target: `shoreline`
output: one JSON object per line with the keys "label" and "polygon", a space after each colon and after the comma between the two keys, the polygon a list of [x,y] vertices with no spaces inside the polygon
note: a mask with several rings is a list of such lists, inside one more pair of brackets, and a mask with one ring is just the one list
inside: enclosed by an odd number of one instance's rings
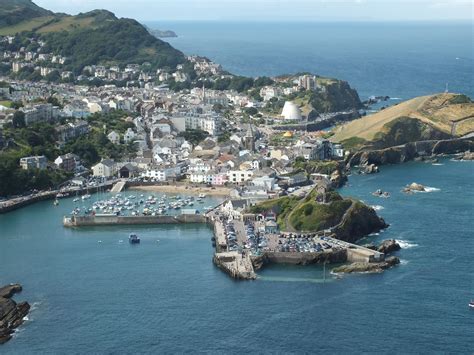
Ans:
{"label": "shoreline", "polygon": [[198,187],[187,185],[149,185],[151,186],[143,185],[139,185],[135,186],[128,186],[126,190],[132,190],[154,192],[159,192],[181,194],[181,193],[192,194],[201,194],[201,193],[212,196],[229,197],[231,193],[232,189],[227,187],[213,187],[215,188],[207,187]]}

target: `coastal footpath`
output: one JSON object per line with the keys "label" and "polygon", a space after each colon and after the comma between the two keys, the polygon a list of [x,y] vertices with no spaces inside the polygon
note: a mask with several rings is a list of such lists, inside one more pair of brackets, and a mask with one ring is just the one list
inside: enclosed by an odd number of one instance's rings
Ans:
{"label": "coastal footpath", "polygon": [[26,302],[17,303],[11,299],[16,293],[22,292],[22,286],[18,284],[11,284],[11,285],[0,287],[0,345],[11,339],[14,332],[24,321],[30,309],[30,305]]}

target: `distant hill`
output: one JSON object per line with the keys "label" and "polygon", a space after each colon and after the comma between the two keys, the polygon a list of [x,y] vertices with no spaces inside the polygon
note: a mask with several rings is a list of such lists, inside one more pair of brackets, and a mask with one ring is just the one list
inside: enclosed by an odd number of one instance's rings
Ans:
{"label": "distant hill", "polygon": [[444,93],[415,98],[390,107],[372,115],[366,116],[343,125],[335,130],[335,134],[330,140],[343,143],[349,148],[368,146],[375,148],[383,148],[403,144],[414,141],[463,136],[474,131],[474,104],[468,96],[456,94]]}
{"label": "distant hill", "polygon": [[[123,18],[118,19],[113,13],[105,10],[96,10],[74,16],[63,14],[57,14],[41,8],[28,0],[1,0],[0,35],[12,35],[20,33],[29,36],[37,36],[47,43],[43,51],[68,57],[70,61],[67,69],[79,74],[84,66],[102,64],[124,65],[129,63],[142,64],[146,62],[151,64],[151,68],[174,67],[178,64],[186,61],[183,53],[175,49],[170,45],[149,33],[146,28],[135,20]],[[11,14],[15,14],[15,20],[11,20]]]}
{"label": "distant hill", "polygon": [[0,0],[0,27],[3,27],[15,25],[21,22],[28,21],[35,18],[41,17],[45,17],[53,15],[53,13],[38,6],[29,0]]}

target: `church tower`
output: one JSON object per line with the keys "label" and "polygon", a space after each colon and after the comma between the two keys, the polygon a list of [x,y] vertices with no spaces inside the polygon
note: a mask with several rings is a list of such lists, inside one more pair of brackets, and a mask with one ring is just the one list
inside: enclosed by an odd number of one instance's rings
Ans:
{"label": "church tower", "polygon": [[245,149],[249,150],[253,152],[255,151],[255,138],[251,123],[250,125],[249,123],[247,131],[244,137],[244,145]]}

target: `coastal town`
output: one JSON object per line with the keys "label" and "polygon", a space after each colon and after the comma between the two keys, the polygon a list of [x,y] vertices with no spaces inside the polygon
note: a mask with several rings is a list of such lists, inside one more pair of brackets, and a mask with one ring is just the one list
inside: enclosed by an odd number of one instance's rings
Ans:
{"label": "coastal town", "polygon": [[[153,69],[150,63],[105,66],[93,65],[84,66],[79,74],[66,70],[69,58],[45,51],[47,44],[38,38],[23,37],[23,46],[14,45],[20,40],[15,35],[0,38],[4,48],[2,65],[9,68],[10,76],[1,77],[0,126],[0,149],[22,153],[24,143],[33,146],[32,153],[46,150],[47,154],[17,155],[17,174],[46,174],[45,187],[6,191],[0,205],[0,212],[8,212],[37,201],[52,200],[57,206],[63,198],[70,197],[83,202],[62,220],[65,227],[184,223],[209,223],[213,229],[214,263],[236,279],[255,279],[257,270],[267,263],[349,263],[332,271],[337,272],[379,272],[398,263],[398,258],[386,255],[401,248],[393,239],[379,246],[354,244],[358,239],[388,227],[369,206],[342,198],[333,190],[344,184],[355,159],[361,173],[373,174],[379,172],[377,159],[352,154],[354,140],[348,140],[349,149],[331,139],[336,124],[364,116],[364,104],[346,83],[307,73],[270,78],[242,79],[225,72],[221,66],[204,57],[188,56],[185,64],[177,64],[175,69]],[[115,197],[84,205],[93,192],[101,195],[110,191]],[[164,195],[120,195],[127,189],[170,194],[168,198]],[[218,196],[222,202],[217,207],[204,203],[207,195]],[[376,103],[387,98],[370,98],[365,105]],[[387,192],[375,191],[375,196],[390,197]],[[47,130],[47,136],[41,137],[36,130]],[[353,222],[363,215],[364,222]]]}
{"label": "coastal town", "polygon": [[[14,79],[27,71],[40,74],[37,81],[2,78],[2,93],[0,144],[6,151],[20,146],[14,130],[33,130],[50,126],[51,140],[58,154],[19,156],[19,169],[28,172],[63,172],[63,179],[43,190],[24,191],[1,202],[0,211],[7,212],[40,200],[51,199],[56,206],[64,197],[74,197],[74,201],[87,201],[92,193],[111,193],[116,196],[87,206],[79,204],[63,221],[65,227],[74,227],[119,224],[208,223],[215,229],[212,243],[215,248],[214,263],[237,279],[256,279],[255,270],[267,262],[308,263],[358,261],[366,264],[375,262],[377,272],[397,262],[385,262],[383,253],[337,240],[336,226],[306,234],[280,229],[276,208],[260,213],[252,213],[251,208],[262,202],[284,198],[301,199],[310,198],[315,190],[320,195],[314,200],[323,205],[331,203],[323,197],[333,189],[342,186],[346,178],[345,165],[346,152],[341,144],[331,142],[327,129],[337,120],[360,116],[361,101],[342,111],[326,110],[319,112],[303,103],[302,97],[327,93],[337,81],[307,74],[274,78],[264,78],[256,89],[215,89],[209,83],[233,78],[219,66],[206,58],[188,56],[195,78],[190,88],[175,89],[176,83],[191,83],[192,78],[183,71],[184,65],[177,65],[175,72],[159,69],[151,73],[149,65],[128,63],[122,67],[86,66],[78,77],[61,68],[69,59],[42,51],[46,44],[30,38],[27,47],[36,46],[36,51],[29,51],[23,47],[16,51],[4,51],[3,64],[10,65]],[[101,144],[106,145],[115,157],[98,154],[93,160],[78,142],[93,134],[100,135]],[[140,189],[165,193],[182,193],[171,198],[139,195],[120,196],[125,189]],[[202,205],[207,195],[220,197],[224,202],[218,206]],[[0,42],[13,44],[16,37],[4,37]],[[385,223],[375,224],[371,230],[378,231]],[[345,216],[334,224],[343,224]]]}
{"label": "coastal town", "polygon": [[[472,71],[466,44],[472,39],[471,22],[457,22],[453,8],[467,5],[387,4],[380,6],[364,1],[307,3],[271,1],[255,4],[206,0],[102,4],[95,11],[85,2],[2,0],[0,7],[0,344],[7,353],[181,353],[185,352],[240,353],[377,352],[463,351],[470,318],[462,312],[474,308],[467,271],[470,258],[468,244],[471,235],[472,193],[469,185],[474,159],[474,103],[467,78]],[[441,11],[449,26],[438,20],[427,21],[433,11]],[[444,344],[446,329],[451,329],[453,341]],[[334,341],[349,328],[346,338]],[[439,268],[451,273],[448,280]]]}
{"label": "coastal town", "polygon": [[[92,81],[99,78],[104,82],[99,86],[91,86],[47,81],[52,67],[65,80],[65,72],[60,71],[61,63],[67,62],[67,58],[58,58],[50,53],[38,55],[44,43],[39,42],[36,53],[22,48],[17,52],[4,51],[3,56],[4,64],[11,65],[13,74],[27,67],[42,74],[43,79],[37,82],[2,79],[2,103],[0,117],[0,147],[7,149],[18,147],[13,130],[18,129],[33,129],[43,124],[53,127],[52,135],[58,156],[33,155],[20,157],[19,166],[24,170],[61,170],[73,177],[52,189],[59,190],[71,187],[88,187],[90,177],[104,181],[120,178],[147,184],[183,183],[213,187],[231,187],[236,195],[254,201],[273,197],[311,183],[311,179],[331,179],[331,174],[339,170],[328,168],[323,174],[316,173],[311,177],[294,167],[295,160],[326,162],[341,162],[344,158],[343,146],[329,142],[327,132],[318,130],[311,132],[300,129],[300,125],[345,113],[337,112],[321,114],[314,118],[308,117],[294,101],[286,100],[280,109],[272,112],[273,105],[297,93],[324,91],[327,86],[319,85],[317,76],[305,75],[282,79],[285,85],[269,79],[272,84],[261,87],[256,98],[243,91],[207,89],[205,82],[201,87],[172,91],[166,83],[171,77],[175,83],[190,80],[179,70],[183,67],[178,64],[176,72],[168,73],[158,70],[151,74],[145,65],[127,64],[125,68],[93,66],[85,67],[75,82]],[[96,163],[85,161],[73,143],[84,138],[98,130],[105,143],[127,152],[116,159],[101,155]],[[221,67],[205,58],[192,56],[187,58],[199,76],[205,75],[212,80],[224,80],[226,76]],[[127,81],[126,86],[121,87],[107,82],[116,79],[116,74]],[[112,112],[120,123],[108,125],[107,120]],[[4,37],[1,41],[14,42],[16,37]]]}

